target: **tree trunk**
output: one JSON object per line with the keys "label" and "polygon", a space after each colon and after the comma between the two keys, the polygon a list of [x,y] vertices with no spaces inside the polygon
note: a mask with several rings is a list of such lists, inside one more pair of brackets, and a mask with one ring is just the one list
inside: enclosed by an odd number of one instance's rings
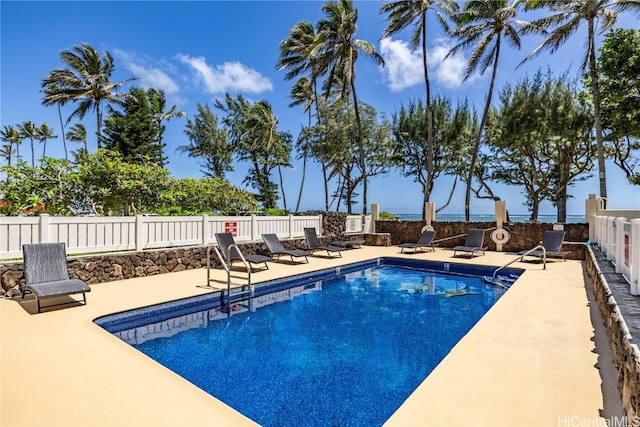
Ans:
{"label": "tree trunk", "polygon": [[[422,39],[423,66],[425,79],[426,93],[427,132],[427,142],[428,146],[427,161],[427,174],[426,189],[424,202],[429,202],[430,193],[433,187],[434,152],[433,129],[432,106],[430,92],[430,85],[427,62],[427,55],[426,40],[427,36],[426,29],[427,24],[426,21],[426,9],[422,13],[422,28],[423,32]],[[424,203],[423,204],[423,219],[424,217]]]}
{"label": "tree trunk", "polygon": [[362,133],[362,126],[360,117],[355,85],[355,76],[352,72],[351,81],[351,86],[354,103],[354,110],[356,118],[358,134],[359,164],[361,170],[363,183],[363,206],[362,211],[365,216],[367,213],[367,176],[364,143]]}
{"label": "tree trunk", "polygon": [[485,106],[473,151],[472,158],[470,163],[467,181],[465,200],[465,221],[470,222],[470,207],[471,189],[475,166],[481,142],[483,131],[491,104],[492,95],[496,77],[500,50],[501,37],[498,37],[496,43],[496,51],[489,91],[488,92]]}
{"label": "tree trunk", "polygon": [[589,58],[591,85],[593,98],[594,116],[594,122],[596,135],[598,162],[599,175],[600,193],[600,197],[606,200],[607,196],[604,145],[603,139],[600,107],[598,73],[597,69],[595,45],[595,32],[593,19],[588,19],[589,46]]}

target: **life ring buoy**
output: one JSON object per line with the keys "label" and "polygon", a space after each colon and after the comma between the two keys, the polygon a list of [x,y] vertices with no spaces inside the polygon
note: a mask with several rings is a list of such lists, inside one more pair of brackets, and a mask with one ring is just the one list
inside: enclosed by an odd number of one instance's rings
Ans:
{"label": "life ring buoy", "polygon": [[434,230],[433,226],[429,225],[425,225],[421,230],[421,233],[424,233],[426,231],[434,231]]}
{"label": "life ring buoy", "polygon": [[511,235],[508,229],[504,228],[498,228],[492,232],[491,234],[491,238],[495,244],[503,244],[507,243],[510,239]]}

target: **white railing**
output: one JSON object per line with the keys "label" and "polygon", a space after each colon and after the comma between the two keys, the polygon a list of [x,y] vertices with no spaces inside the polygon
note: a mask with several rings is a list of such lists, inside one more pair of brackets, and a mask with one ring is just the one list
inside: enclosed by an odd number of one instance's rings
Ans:
{"label": "white railing", "polygon": [[627,220],[627,218],[621,217],[616,218],[609,216],[595,216],[595,240],[605,255],[606,259],[611,261],[615,266],[615,272],[623,275],[630,282],[630,291],[632,295],[640,295],[640,219]]}
{"label": "white railing", "polygon": [[22,245],[32,243],[65,242],[68,254],[79,254],[160,248],[212,244],[215,240],[215,233],[224,232],[231,232],[237,242],[258,240],[262,234],[271,233],[277,234],[281,238],[291,238],[304,236],[304,227],[312,227],[322,231],[322,215],[314,216],[244,216],[232,217],[210,216],[176,217],[149,216],[121,217],[55,217],[44,214],[38,217],[0,217],[0,259],[22,258]]}

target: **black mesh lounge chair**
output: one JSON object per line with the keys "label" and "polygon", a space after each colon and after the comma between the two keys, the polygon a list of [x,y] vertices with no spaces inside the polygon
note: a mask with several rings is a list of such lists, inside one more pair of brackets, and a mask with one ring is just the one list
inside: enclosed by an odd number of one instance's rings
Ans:
{"label": "black mesh lounge chair", "polygon": [[487,248],[484,244],[484,236],[485,230],[481,229],[468,229],[466,239],[464,245],[456,246],[453,248],[454,252],[454,258],[457,254],[457,252],[464,252],[472,257],[474,256],[476,252],[480,252],[481,251],[484,255]]}
{"label": "black mesh lounge chair", "polygon": [[318,250],[322,250],[326,251],[328,256],[332,256],[332,253],[337,253],[338,257],[342,257],[341,252],[344,248],[333,245],[322,245],[319,240],[315,229],[314,227],[304,228],[305,236],[307,243],[309,249],[312,253]]}
{"label": "black mesh lounge chair", "polygon": [[399,246],[401,249],[401,253],[404,253],[404,249],[413,249],[413,253],[417,252],[417,250],[435,251],[432,245],[432,242],[436,233],[435,231],[425,230],[416,243],[408,242],[400,244]]}
{"label": "black mesh lounge chair", "polygon": [[[240,253],[236,247],[229,247],[236,244],[232,234],[229,232],[224,233],[216,233],[215,236],[221,251],[222,255],[227,262],[232,265],[234,261],[241,260],[241,256]],[[272,259],[267,256],[256,254],[243,255],[244,259],[251,264],[252,272],[254,264],[264,264],[265,269],[269,269],[267,262]]]}
{"label": "black mesh lounge chair", "polygon": [[[83,281],[76,279],[70,279],[68,271],[65,247],[65,243],[42,243],[38,244],[23,244],[23,253],[25,284],[22,288],[22,300],[27,292],[31,293],[35,296],[39,314],[42,308],[40,300],[49,298],[65,296],[82,293],[83,297],[83,302],[86,306],[86,292],[90,292],[90,287]],[[47,307],[76,303],[80,301],[74,301],[48,305]]]}
{"label": "black mesh lounge chair", "polygon": [[294,249],[295,250],[289,250],[285,249],[279,240],[276,234],[264,234],[261,236],[269,251],[278,259],[282,255],[288,255],[291,257],[291,261],[295,263],[294,258],[303,257],[308,264],[308,258],[306,257],[313,254],[310,251]]}
{"label": "black mesh lounge chair", "polygon": [[543,239],[540,245],[543,246],[545,251],[541,248],[535,248],[532,250],[525,250],[518,253],[522,256],[521,260],[523,260],[525,256],[529,256],[541,258],[544,256],[546,250],[546,256],[554,256],[561,257],[564,261],[568,252],[566,251],[561,251],[563,242],[565,235],[564,231],[548,230],[544,232]]}

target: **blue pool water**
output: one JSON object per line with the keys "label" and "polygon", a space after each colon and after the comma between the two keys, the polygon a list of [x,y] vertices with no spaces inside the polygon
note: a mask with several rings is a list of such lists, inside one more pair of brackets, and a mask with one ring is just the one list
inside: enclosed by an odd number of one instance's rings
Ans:
{"label": "blue pool water", "polygon": [[[493,269],[435,262],[403,261],[388,258],[278,281],[259,286],[251,300],[232,304],[231,316],[219,307],[219,298],[208,296],[99,319],[96,322],[160,363],[263,426],[373,426],[382,425],[505,291],[500,288],[483,284],[480,277]],[[444,274],[435,270],[460,271],[464,274]],[[514,269],[508,272],[518,275],[521,271]]]}

